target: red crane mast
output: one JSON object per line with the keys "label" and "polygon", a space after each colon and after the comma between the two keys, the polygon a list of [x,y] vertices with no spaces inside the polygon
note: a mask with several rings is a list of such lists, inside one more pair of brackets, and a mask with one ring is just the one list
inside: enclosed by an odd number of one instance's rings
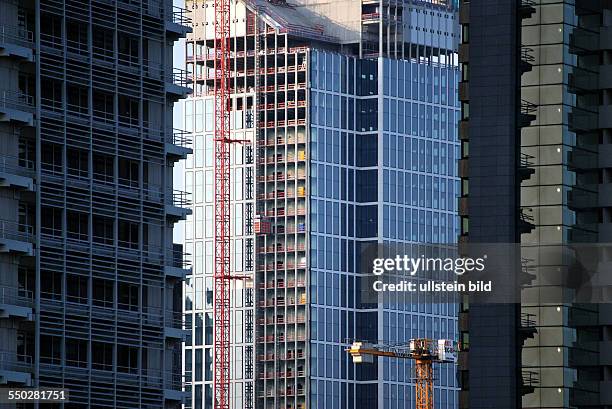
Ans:
{"label": "red crane mast", "polygon": [[214,409],[229,409],[230,399],[229,393],[230,375],[230,239],[230,161],[229,157],[230,137],[229,115],[230,105],[230,86],[229,82],[230,74],[230,0],[214,0],[215,14],[215,85],[214,89],[215,111],[215,131],[214,135],[215,155],[215,255],[214,290]]}

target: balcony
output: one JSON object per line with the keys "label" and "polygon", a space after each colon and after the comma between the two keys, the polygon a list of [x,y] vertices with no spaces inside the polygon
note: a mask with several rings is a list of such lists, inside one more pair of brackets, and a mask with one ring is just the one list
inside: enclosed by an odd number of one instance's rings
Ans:
{"label": "balcony", "polygon": [[0,90],[0,122],[16,122],[30,126],[33,126],[33,121],[35,109],[33,98],[18,91],[6,90]]}
{"label": "balcony", "polygon": [[184,220],[186,216],[191,214],[192,210],[187,207],[191,205],[190,193],[184,191],[174,190],[171,197],[166,199],[167,201],[165,207],[167,216],[171,221],[176,222],[180,220]]}
{"label": "balcony", "polygon": [[188,94],[192,93],[192,89],[188,87],[189,81],[189,77],[187,71],[178,68],[174,68],[171,75],[167,79],[165,84],[165,88],[166,92],[172,99],[177,100],[183,98],[185,98]]}
{"label": "balcony", "polygon": [[518,225],[519,232],[522,234],[526,234],[531,233],[535,229],[534,218],[533,213],[532,215],[533,209],[531,208],[521,208],[519,216]]}
{"label": "balcony", "polygon": [[0,28],[0,57],[9,57],[21,59],[31,62],[34,62],[34,41],[32,32],[18,27],[3,25]]}
{"label": "balcony", "polygon": [[165,26],[167,37],[173,41],[175,41],[185,36],[193,31],[191,26],[192,24],[192,19],[188,16],[191,12],[189,10],[175,6],[174,5],[172,12],[172,19],[165,22]]}
{"label": "balcony", "polygon": [[22,161],[19,157],[4,156],[0,156],[0,187],[7,187],[19,189],[24,189],[30,191],[34,191],[34,179],[35,174],[33,161]]}
{"label": "balcony", "polygon": [[305,257],[301,257],[297,264],[294,259],[289,261],[285,264],[282,260],[275,263],[271,261],[258,263],[257,267],[257,271],[274,271],[275,269],[281,271],[287,270],[304,269],[308,266],[307,265]]}
{"label": "balcony", "polygon": [[33,366],[31,356],[17,354],[17,351],[0,351],[0,384],[3,385],[9,384],[13,385],[16,384],[24,386],[31,386]]}
{"label": "balcony", "polygon": [[[304,388],[298,387],[299,388],[289,387],[285,389],[278,391],[280,396],[304,396],[305,392]],[[295,378],[296,376],[301,377],[305,376],[303,371],[288,371],[284,373],[282,372],[278,373],[279,377],[284,378]]]}
{"label": "balcony", "polygon": [[172,142],[166,142],[166,153],[170,159],[174,162],[182,159],[186,159],[188,154],[192,154],[193,152],[192,145],[193,141],[191,135],[187,131],[176,129],[174,129],[172,135]]}
{"label": "balcony", "polygon": [[536,11],[535,7],[537,3],[533,0],[520,0],[520,2],[518,8],[519,15],[521,19],[526,19],[531,18]]}
{"label": "balcony", "polygon": [[[261,318],[257,320],[257,324],[262,325],[267,325],[290,324],[305,324],[305,316],[298,316],[290,315],[285,319],[283,315],[275,317]],[[280,359],[283,359],[282,355]],[[290,357],[289,359],[294,359]]]}
{"label": "balcony", "polygon": [[522,153],[520,155],[520,161],[518,169],[518,173],[520,180],[526,180],[530,178],[535,172],[533,158],[534,160],[534,156]]}
{"label": "balcony", "polygon": [[[115,377],[117,378],[117,383],[131,384],[133,382],[140,382],[143,387],[149,388],[163,393],[164,399],[174,401],[183,402],[185,397],[185,392],[183,392],[185,375],[182,374],[180,369],[169,370],[151,369],[132,367],[128,367],[116,365]],[[111,366],[107,370],[112,371]],[[77,364],[80,362],[74,362]],[[72,366],[78,366],[73,364]]]}
{"label": "balcony", "polygon": [[165,371],[164,376],[164,390],[163,388],[164,399],[174,401],[184,402],[186,395],[184,391],[185,381],[184,383],[185,375],[182,374],[180,369],[172,371]]}
{"label": "balcony", "polygon": [[519,127],[527,127],[531,125],[531,123],[537,119],[536,115],[538,110],[538,106],[526,100],[521,100],[520,106]]}
{"label": "balcony", "polygon": [[290,296],[286,300],[284,296],[280,296],[269,298],[265,300],[260,300],[257,305],[260,307],[267,307],[290,306],[299,306],[306,305],[307,301],[306,294],[300,294],[296,297],[294,296]]}
{"label": "balcony", "polygon": [[[533,282],[536,278],[536,268],[534,265],[534,260],[526,257],[521,257],[521,267],[518,278],[517,283],[521,286],[532,286]],[[522,319],[522,321],[522,326],[524,323]]]}
{"label": "balcony", "polygon": [[192,271],[190,261],[188,260],[189,254],[183,252],[182,245],[178,244],[173,244],[173,248],[169,249],[166,254],[165,273],[167,277],[171,277],[180,279],[184,279]]}
{"label": "balcony", "polygon": [[539,374],[535,371],[527,370],[521,372],[520,382],[521,395],[526,395],[534,392],[536,387],[539,385]]}
{"label": "balcony", "polygon": [[522,342],[529,338],[533,338],[538,331],[537,330],[535,316],[534,314],[521,313],[520,325],[519,332]]}
{"label": "balcony", "polygon": [[18,223],[14,221],[0,220],[0,253],[13,253],[32,256],[33,254],[33,227],[28,225]]}
{"label": "balcony", "polygon": [[16,287],[4,287],[0,287],[0,318],[16,318],[29,320],[33,320],[33,313],[32,309],[33,305],[33,293]]}
{"label": "balcony", "polygon": [[273,335],[261,336],[257,337],[257,342],[262,343],[266,343],[283,342],[287,341],[288,342],[305,342],[306,338],[305,334],[300,334],[296,335],[294,334],[290,334],[286,337],[282,334],[277,335]]}
{"label": "balcony", "polygon": [[257,249],[258,253],[292,253],[296,251],[301,252],[306,250],[305,243],[298,243],[296,246],[295,243],[290,243],[285,246],[281,243],[277,243],[276,245],[269,245],[266,247],[262,246]]}
{"label": "balcony", "polygon": [[181,311],[170,311],[166,311],[165,317],[164,334],[166,338],[176,340],[180,342],[185,340],[188,331],[184,327],[184,320],[183,315]]}
{"label": "balcony", "polygon": [[362,13],[362,20],[363,24],[370,24],[374,23],[375,24],[379,23],[382,16],[382,22],[386,24],[390,22],[394,22],[401,23],[402,21],[402,16],[400,15],[394,16],[396,15],[382,14],[378,12],[373,12],[371,13]]}
{"label": "balcony", "polygon": [[532,71],[533,67],[535,63],[534,49],[528,47],[522,46],[521,51],[520,70],[521,74]]}

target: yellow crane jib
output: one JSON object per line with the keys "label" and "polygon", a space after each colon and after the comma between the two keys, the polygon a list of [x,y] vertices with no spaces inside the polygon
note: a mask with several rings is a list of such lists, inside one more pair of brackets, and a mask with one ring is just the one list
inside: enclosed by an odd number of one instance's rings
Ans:
{"label": "yellow crane jib", "polygon": [[445,363],[455,363],[457,359],[457,350],[453,341],[445,339],[436,340],[422,339],[412,339],[405,345],[395,345],[377,344],[361,341],[356,341],[346,350],[352,357],[354,363],[373,363],[374,356],[393,357],[411,359],[429,359],[434,362]]}
{"label": "yellow crane jib", "polygon": [[359,341],[355,341],[346,351],[351,355],[354,363],[373,363],[374,356],[392,357],[406,359],[413,359],[415,363],[415,390],[416,409],[433,409],[433,380],[433,362],[444,364],[457,362],[457,349],[453,341],[445,339],[436,340],[421,338],[416,338],[403,345],[395,345],[377,344]]}

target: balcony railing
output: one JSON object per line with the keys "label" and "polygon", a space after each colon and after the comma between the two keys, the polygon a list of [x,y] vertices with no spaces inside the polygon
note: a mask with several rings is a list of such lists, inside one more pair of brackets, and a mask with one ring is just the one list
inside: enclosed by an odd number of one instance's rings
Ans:
{"label": "balcony railing", "polygon": [[185,378],[191,376],[188,374],[183,374],[180,369],[176,369],[178,370],[164,371],[164,385],[166,389],[168,389],[180,391],[184,390],[185,384]]}
{"label": "balcony railing", "polygon": [[172,196],[172,200],[170,204],[174,205],[172,206],[180,207],[184,208],[190,206],[192,203],[191,197],[191,193],[184,191],[178,190],[174,190]]}
{"label": "balcony railing", "polygon": [[34,113],[35,109],[34,106],[33,97],[28,95],[21,92],[8,90],[0,90],[0,108],[7,108],[18,109],[27,112]]}
{"label": "balcony railing", "polygon": [[[378,20],[381,16],[381,14],[377,12],[373,13],[366,13],[362,14],[362,21],[366,22],[367,21],[374,21]],[[386,14],[382,16],[384,21],[390,20],[400,22],[402,21],[402,16],[386,15]]]}
{"label": "balcony railing", "polygon": [[0,25],[0,43],[9,43],[25,47],[32,48],[34,47],[34,36],[32,31],[29,31],[19,27],[4,25]]}
{"label": "balcony railing", "polygon": [[34,162],[29,160],[25,160],[20,158],[6,155],[0,157],[0,172],[23,176],[31,177],[35,174],[34,167]]}
{"label": "balcony railing", "polygon": [[[165,253],[166,264],[180,268],[189,268],[191,265],[191,254],[175,248],[164,249],[158,246],[145,244],[135,241],[120,240],[112,236],[101,236],[89,234],[88,232],[77,232],[67,231],[65,234],[68,243],[79,245],[89,246],[90,242],[101,249],[105,247],[113,247],[113,252],[116,245],[118,251],[123,252],[128,251],[135,256],[141,254],[151,262],[157,262],[162,263],[162,258]],[[41,234],[46,239],[64,239],[64,233],[62,229],[50,227],[41,227]]]}
{"label": "balcony railing", "polygon": [[520,211],[520,220],[527,223],[531,223],[534,222],[533,209],[529,208],[521,208]]}
{"label": "balcony railing", "polygon": [[531,63],[535,62],[534,49],[532,48],[523,46],[522,48],[521,46],[521,60],[528,63]]}
{"label": "balcony railing", "polygon": [[176,6],[174,6],[172,12],[172,22],[185,26],[190,26],[192,22],[192,19],[188,16],[191,12],[190,10],[186,9]]}
{"label": "balcony railing", "polygon": [[193,144],[193,140],[192,135],[188,132],[184,130],[177,129],[173,129],[172,136],[173,134],[173,138],[172,140],[174,145],[175,145],[187,148],[191,147]]}
{"label": "balcony railing", "polygon": [[0,238],[19,241],[32,242],[34,234],[33,233],[33,226],[19,223],[14,221],[0,220]]}
{"label": "balcony railing", "polygon": [[28,355],[19,354],[14,351],[10,351],[0,350],[0,369],[18,372],[30,372],[33,368],[32,357]]}
{"label": "balcony railing", "polygon": [[165,318],[166,326],[168,327],[180,329],[184,329],[184,317],[181,311],[174,311],[168,310],[170,311],[166,311]]}
{"label": "balcony railing", "polygon": [[523,99],[520,104],[520,110],[521,114],[526,115],[532,114],[537,111],[538,107],[537,105],[528,101]]}
{"label": "balcony railing", "polygon": [[33,304],[33,298],[34,300],[33,292],[23,289],[15,287],[0,287],[0,304],[19,306],[26,307],[31,307]]}
{"label": "balcony railing", "polygon": [[169,260],[170,265],[174,267],[181,268],[190,268],[192,263],[191,258],[191,254],[186,252],[179,248],[177,248],[182,246],[176,246],[178,247],[168,249],[166,253],[167,260]]}
{"label": "balcony railing", "polygon": [[535,158],[535,157],[531,155],[529,155],[525,153],[521,153],[520,156],[520,166],[523,167],[529,167],[534,166],[534,162],[531,160]]}
{"label": "balcony railing", "polygon": [[187,87],[189,82],[189,76],[187,71],[182,69],[177,68],[173,68],[172,75],[172,82],[176,85],[183,87]]}
{"label": "balcony railing", "polygon": [[[85,360],[63,359],[67,367],[99,370],[106,371],[111,371],[115,372],[117,377],[131,376],[140,378],[143,386],[160,388],[164,387],[167,389],[178,390],[182,390],[185,384],[184,380],[186,375],[183,375],[180,370],[170,370],[166,371],[147,369],[141,369],[135,366],[116,365],[111,362],[90,362]],[[57,357],[42,357],[41,361],[55,365],[60,365],[62,360]]]}
{"label": "balcony railing", "polygon": [[524,328],[532,328],[536,326],[535,314],[523,313],[521,313],[521,327]]}
{"label": "balcony railing", "polygon": [[527,370],[525,370],[521,372],[521,376],[522,384],[525,386],[529,386],[533,387],[539,385],[539,374],[535,371]]}

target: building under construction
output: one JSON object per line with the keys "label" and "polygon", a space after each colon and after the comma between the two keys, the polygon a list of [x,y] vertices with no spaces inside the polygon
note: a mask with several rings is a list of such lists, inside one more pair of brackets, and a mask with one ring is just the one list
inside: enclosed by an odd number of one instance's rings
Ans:
{"label": "building under construction", "polygon": [[[231,273],[244,279],[231,281],[230,408],[409,408],[414,400],[409,363],[380,358],[377,363],[356,367],[344,351],[348,337],[398,343],[417,337],[455,339],[456,313],[453,303],[428,304],[406,296],[376,305],[361,303],[357,277],[361,245],[375,243],[452,243],[458,235],[455,198],[458,191],[455,164],[459,155],[456,125],[458,118],[456,48],[459,40],[456,4],[444,1],[387,0],[285,1],[239,0],[231,4],[231,137],[242,142],[231,144]],[[186,283],[185,316],[190,335],[186,341],[184,368],[192,408],[213,408],[214,324],[215,142],[214,138],[215,18],[214,2],[186,1],[194,23],[186,44],[186,62],[189,82],[194,91],[185,106],[185,131],[193,135],[194,149],[186,162],[185,189],[193,194],[192,214],[187,216],[185,227],[185,251],[193,255],[193,270]],[[434,394],[437,408],[457,407],[453,365],[440,369]]]}

